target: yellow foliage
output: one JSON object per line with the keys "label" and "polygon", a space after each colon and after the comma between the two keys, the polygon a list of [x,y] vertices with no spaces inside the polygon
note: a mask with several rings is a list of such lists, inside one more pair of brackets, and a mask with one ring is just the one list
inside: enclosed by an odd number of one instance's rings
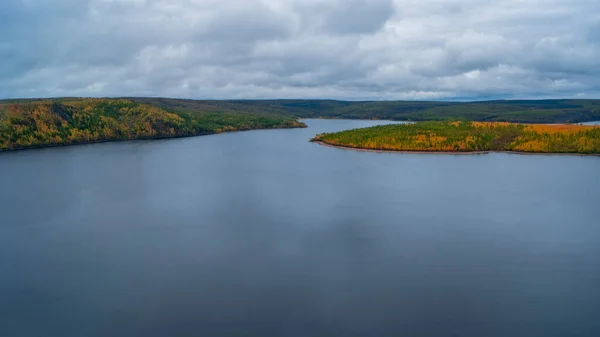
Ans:
{"label": "yellow foliage", "polygon": [[451,152],[486,151],[508,151],[554,153],[600,153],[600,126],[564,125],[547,125],[519,124],[499,122],[422,122],[413,124],[380,126],[356,130],[350,130],[337,133],[319,135],[315,139],[334,145],[348,146],[358,148],[395,150],[406,151],[447,151]]}

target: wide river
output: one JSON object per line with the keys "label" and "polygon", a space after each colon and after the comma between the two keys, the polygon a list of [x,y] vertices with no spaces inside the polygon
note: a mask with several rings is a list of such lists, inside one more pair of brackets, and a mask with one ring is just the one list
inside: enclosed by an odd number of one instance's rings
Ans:
{"label": "wide river", "polygon": [[0,336],[129,337],[203,336],[300,337],[308,336],[507,337],[600,337],[600,157],[499,154],[475,155],[430,155],[360,152],[326,147],[307,142],[314,134],[379,124],[375,121],[307,120],[308,129],[254,131],[183,139],[113,143],[0,153]]}

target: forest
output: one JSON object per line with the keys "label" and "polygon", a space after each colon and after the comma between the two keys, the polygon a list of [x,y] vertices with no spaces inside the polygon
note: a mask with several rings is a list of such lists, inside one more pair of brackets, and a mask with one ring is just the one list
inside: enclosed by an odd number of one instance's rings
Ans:
{"label": "forest", "polygon": [[123,99],[60,99],[50,100],[0,101],[0,150],[9,150],[116,140],[147,139],[203,135],[231,131],[259,129],[305,127],[293,117],[277,116],[259,116],[229,112],[217,113],[208,113],[189,111],[168,111],[159,107]]}
{"label": "forest", "polygon": [[[478,127],[476,136],[482,139],[455,144],[451,141],[463,130],[470,128],[467,133],[473,132],[476,126],[468,121],[492,123],[502,122],[521,123],[575,123],[600,120],[600,100],[514,100],[470,102],[380,101],[292,100],[203,100],[156,98],[120,98],[110,99],[58,98],[54,99],[24,99],[0,100],[0,150],[4,150],[116,140],[142,139],[202,135],[228,131],[275,128],[305,127],[297,118],[383,119],[411,121],[463,121],[456,130],[447,128],[448,123],[418,124],[424,127],[446,128],[438,137],[450,137],[440,144],[433,138],[415,147],[422,148],[451,147],[466,150],[483,149],[494,133],[504,132],[495,143],[503,143],[505,139],[515,139],[514,151],[522,151],[530,147],[540,147],[550,152],[557,150],[561,152],[574,151],[573,134],[564,132],[556,134],[550,131],[536,132],[514,125],[497,124],[485,133]],[[593,139],[582,147],[587,148],[595,144]],[[540,140],[535,137],[547,137]],[[520,137],[512,137],[518,133]]]}
{"label": "forest", "polygon": [[580,100],[564,99],[542,100],[505,100],[470,102],[394,101],[347,101],[325,100],[200,100],[157,98],[129,98],[134,101],[159,107],[171,111],[200,111],[218,113],[225,111],[235,113],[306,118],[378,119],[403,121],[462,120],[496,122],[541,123],[576,123],[600,120],[600,100]]}
{"label": "forest", "polygon": [[333,145],[361,149],[403,151],[434,152],[466,152],[489,151],[508,151],[534,153],[557,153],[600,154],[600,126],[523,124],[500,122],[440,121],[442,122],[420,122],[409,124],[395,124],[317,135],[312,141]]}

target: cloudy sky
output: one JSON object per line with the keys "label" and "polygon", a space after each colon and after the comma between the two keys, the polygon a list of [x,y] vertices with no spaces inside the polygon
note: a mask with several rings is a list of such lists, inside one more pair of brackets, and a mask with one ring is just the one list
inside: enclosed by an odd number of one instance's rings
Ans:
{"label": "cloudy sky", "polygon": [[204,98],[316,98],[359,99],[459,99],[575,97],[580,98],[600,98],[600,0],[219,0],[0,0],[0,98],[79,96],[150,96]]}

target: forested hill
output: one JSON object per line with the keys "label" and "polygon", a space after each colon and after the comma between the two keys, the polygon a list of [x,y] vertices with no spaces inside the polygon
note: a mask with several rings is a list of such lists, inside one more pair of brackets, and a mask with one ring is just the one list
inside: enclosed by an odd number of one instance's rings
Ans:
{"label": "forested hill", "polygon": [[440,120],[498,121],[531,123],[573,123],[600,120],[600,100],[553,100],[462,102],[381,101],[289,100],[196,100],[156,98],[91,99],[75,98],[20,100],[0,100],[0,150],[115,140],[142,139],[200,135],[228,131],[273,128],[299,127],[304,125],[295,120],[299,117],[308,118],[386,119],[419,121]]}
{"label": "forested hill", "polygon": [[200,111],[168,111],[162,108],[122,99],[58,99],[54,100],[24,100],[0,101],[0,150],[22,149],[27,148],[96,142],[102,141],[177,137],[209,134],[229,131],[274,128],[288,128],[306,126],[291,117],[258,115],[225,112],[215,113]]}
{"label": "forested hill", "polygon": [[412,101],[365,101],[303,100],[195,100],[153,98],[129,98],[137,102],[148,104],[175,111],[200,111],[216,113],[227,111],[234,113],[247,113],[251,114],[289,116],[308,118],[384,119],[421,121],[436,120],[503,121],[508,122],[535,123],[573,123],[600,120],[600,100],[512,100],[469,102],[434,102]]}

